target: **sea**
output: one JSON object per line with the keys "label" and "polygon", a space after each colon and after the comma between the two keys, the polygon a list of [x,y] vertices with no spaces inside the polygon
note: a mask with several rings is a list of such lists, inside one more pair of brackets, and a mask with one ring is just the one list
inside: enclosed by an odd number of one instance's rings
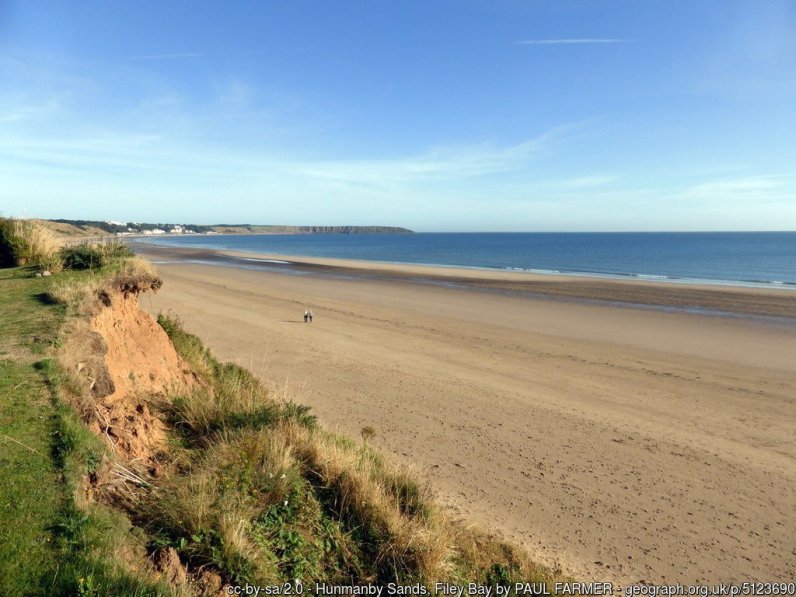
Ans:
{"label": "sea", "polygon": [[195,247],[295,256],[348,259],[551,274],[653,280],[676,283],[700,283],[778,288],[796,291],[796,232],[694,232],[690,233],[447,233],[259,235],[199,235],[146,238],[145,242],[172,246]]}

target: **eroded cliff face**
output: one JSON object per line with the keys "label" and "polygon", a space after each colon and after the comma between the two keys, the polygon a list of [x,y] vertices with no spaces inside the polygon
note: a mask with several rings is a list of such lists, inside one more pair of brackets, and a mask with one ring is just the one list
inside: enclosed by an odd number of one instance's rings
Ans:
{"label": "eroded cliff face", "polygon": [[191,386],[192,376],[189,368],[177,354],[166,333],[152,316],[141,309],[137,292],[116,292],[107,296],[101,309],[89,321],[90,329],[101,336],[106,345],[104,361],[114,386],[113,391],[105,397],[108,401],[114,401],[138,395],[163,396],[184,391]]}
{"label": "eroded cliff face", "polygon": [[76,376],[83,390],[76,404],[90,428],[108,443],[114,454],[140,473],[155,476],[159,473],[161,456],[167,449],[164,424],[152,411],[158,401],[189,391],[195,384],[195,378],[187,365],[177,354],[168,336],[153,317],[139,307],[139,290],[119,289],[102,293],[91,315],[74,321],[66,331],[60,358],[65,369]]}

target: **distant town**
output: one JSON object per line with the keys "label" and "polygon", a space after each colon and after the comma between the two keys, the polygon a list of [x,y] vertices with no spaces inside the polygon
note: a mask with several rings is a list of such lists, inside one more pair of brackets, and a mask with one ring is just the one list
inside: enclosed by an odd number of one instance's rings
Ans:
{"label": "distant town", "polygon": [[143,235],[189,234],[214,233],[213,227],[208,226],[177,224],[150,223],[123,222],[110,220],[104,221],[78,220],[56,219],[51,221],[63,224],[68,224],[83,229],[90,228],[99,229],[106,233],[120,236]]}

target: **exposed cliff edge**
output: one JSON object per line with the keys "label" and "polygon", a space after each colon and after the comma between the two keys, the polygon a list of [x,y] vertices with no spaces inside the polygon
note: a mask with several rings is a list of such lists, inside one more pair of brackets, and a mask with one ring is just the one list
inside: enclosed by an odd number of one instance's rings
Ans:
{"label": "exposed cliff edge", "polygon": [[153,282],[126,291],[119,285],[102,292],[90,314],[69,323],[60,357],[63,367],[82,384],[84,392],[78,405],[91,430],[107,443],[112,452],[152,475],[158,475],[161,466],[157,455],[166,450],[167,442],[164,424],[153,412],[154,402],[190,390],[197,382],[188,365],[176,352],[168,336],[151,315],[139,308],[138,293],[153,288]]}

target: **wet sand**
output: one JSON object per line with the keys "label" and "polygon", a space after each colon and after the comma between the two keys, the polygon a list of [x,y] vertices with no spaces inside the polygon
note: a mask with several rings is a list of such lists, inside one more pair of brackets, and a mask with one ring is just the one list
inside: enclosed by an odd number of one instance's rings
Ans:
{"label": "wet sand", "polygon": [[[159,294],[141,299],[145,309],[178,312],[189,330],[199,334],[220,357],[245,365],[278,387],[287,383],[326,425],[356,438],[364,425],[376,429],[374,444],[417,466],[429,477],[442,499],[460,518],[499,532],[529,548],[539,560],[584,580],[699,582],[793,579],[796,574],[796,325],[796,292],[700,287],[304,259],[297,265],[273,263],[265,270],[224,267],[227,258],[207,251],[150,247],[143,250],[156,260],[166,283]],[[305,306],[316,312],[314,324],[301,321]]]}

